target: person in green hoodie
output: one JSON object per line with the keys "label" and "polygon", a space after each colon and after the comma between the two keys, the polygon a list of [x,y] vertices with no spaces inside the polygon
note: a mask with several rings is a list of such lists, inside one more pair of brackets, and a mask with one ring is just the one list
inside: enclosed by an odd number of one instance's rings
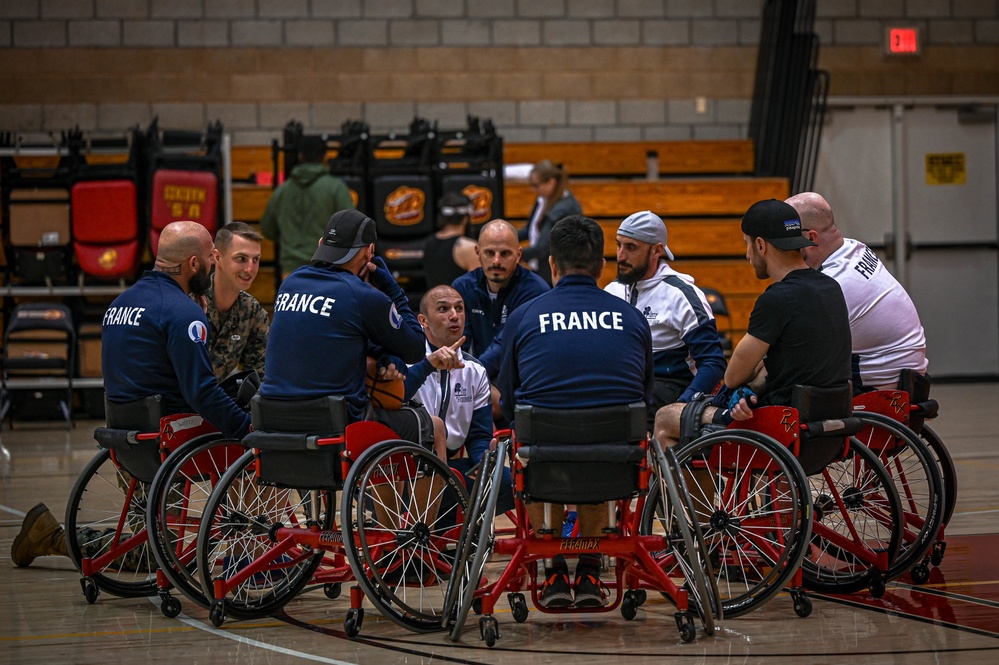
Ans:
{"label": "person in green hoodie", "polygon": [[316,239],[323,236],[326,223],[335,212],[355,207],[350,191],[343,180],[331,175],[324,161],[327,150],[326,140],[318,136],[304,136],[300,142],[298,155],[299,163],[292,169],[289,180],[277,187],[270,198],[260,224],[261,231],[265,237],[279,244],[279,264],[282,278],[301,266],[309,264],[316,249]]}

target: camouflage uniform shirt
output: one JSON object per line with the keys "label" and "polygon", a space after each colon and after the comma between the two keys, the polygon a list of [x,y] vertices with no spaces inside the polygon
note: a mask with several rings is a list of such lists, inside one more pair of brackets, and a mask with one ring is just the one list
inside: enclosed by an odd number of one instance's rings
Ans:
{"label": "camouflage uniform shirt", "polygon": [[255,298],[244,290],[240,292],[227,317],[221,315],[215,306],[213,287],[207,294],[208,305],[207,316],[210,324],[209,353],[216,377],[221,380],[237,369],[255,369],[262,378],[264,371],[264,362],[269,326],[269,319],[267,313]]}

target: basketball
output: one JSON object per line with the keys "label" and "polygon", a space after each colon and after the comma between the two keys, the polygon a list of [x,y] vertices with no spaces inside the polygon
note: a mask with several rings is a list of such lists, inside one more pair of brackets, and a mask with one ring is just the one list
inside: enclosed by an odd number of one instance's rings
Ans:
{"label": "basketball", "polygon": [[373,406],[384,410],[395,411],[400,409],[404,400],[404,383],[401,379],[389,380],[378,379],[377,374],[378,369],[377,362],[374,358],[368,357],[366,367],[366,388]]}

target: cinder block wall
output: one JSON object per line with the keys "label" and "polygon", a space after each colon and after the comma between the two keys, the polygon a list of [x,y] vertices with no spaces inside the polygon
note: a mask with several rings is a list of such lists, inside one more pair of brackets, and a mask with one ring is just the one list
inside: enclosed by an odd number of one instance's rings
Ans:
{"label": "cinder block wall", "polygon": [[[440,122],[442,127],[463,127],[467,114],[492,118],[508,141],[607,140],[733,138],[746,136],[763,0],[0,0],[0,129],[39,137],[71,127],[116,133],[159,116],[162,127],[201,128],[206,122],[221,119],[238,144],[267,144],[291,118],[314,130],[336,131],[345,119],[365,119],[375,131],[402,130],[416,114]],[[995,0],[818,0],[816,30],[822,44],[819,66],[831,73],[833,95],[999,95],[999,2]],[[911,60],[886,60],[880,49],[887,24],[920,26],[924,44],[923,55]]]}

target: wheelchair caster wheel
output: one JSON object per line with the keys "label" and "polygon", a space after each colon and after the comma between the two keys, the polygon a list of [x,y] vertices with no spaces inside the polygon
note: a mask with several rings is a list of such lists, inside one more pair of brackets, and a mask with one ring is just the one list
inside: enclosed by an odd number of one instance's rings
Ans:
{"label": "wheelchair caster wheel", "polygon": [[674,616],[680,635],[681,640],[686,643],[692,642],[696,636],[696,628],[693,622],[693,615],[689,612],[677,612]]}
{"label": "wheelchair caster wheel", "polygon": [[352,608],[348,610],[344,623],[344,630],[347,636],[351,638],[356,637],[360,632],[363,621],[364,613],[363,608]]}
{"label": "wheelchair caster wheel", "polygon": [[929,567],[924,563],[922,563],[917,565],[910,570],[910,577],[915,584],[924,584],[929,581],[930,575]]}
{"label": "wheelchair caster wheel", "polygon": [[634,595],[637,603],[637,607],[644,605],[647,600],[647,593],[645,589],[634,590]]}
{"label": "wheelchair caster wheel", "polygon": [[944,557],[946,549],[946,542],[935,542],[932,548],[931,563],[938,568]]}
{"label": "wheelchair caster wheel", "polygon": [[872,579],[869,589],[871,595],[875,598],[881,598],[884,594],[886,590],[886,582],[881,576],[877,576]]}
{"label": "wheelchair caster wheel", "polygon": [[209,619],[213,626],[217,628],[222,626],[226,619],[226,613],[223,601],[217,600],[212,603],[209,613]]}
{"label": "wheelchair caster wheel", "polygon": [[341,583],[327,583],[329,584],[324,584],[323,589],[324,594],[328,599],[333,600],[337,598],[341,595],[342,586]]}
{"label": "wheelchair caster wheel", "polygon": [[529,610],[524,595],[519,593],[510,593],[508,597],[514,620],[518,623],[522,623],[526,621],[529,614]]}
{"label": "wheelchair caster wheel", "polygon": [[624,619],[630,621],[634,619],[637,615],[637,611],[640,604],[637,597],[637,593],[629,590],[625,592],[621,605],[621,614]]}
{"label": "wheelchair caster wheel", "polygon": [[493,647],[499,637],[499,632],[498,623],[494,617],[482,617],[480,620],[480,638],[485,641],[487,647]]}
{"label": "wheelchair caster wheel", "polygon": [[181,602],[177,599],[171,596],[164,596],[160,606],[161,613],[168,618],[175,618],[180,614],[182,607]]}
{"label": "wheelchair caster wheel", "polygon": [[478,615],[482,615],[482,601],[480,597],[478,597],[473,599],[472,606],[472,610],[474,614]]}
{"label": "wheelchair caster wheel", "polygon": [[811,614],[813,607],[811,599],[802,593],[794,594],[793,608],[796,615],[802,618],[806,618]]}
{"label": "wheelchair caster wheel", "polygon": [[88,577],[80,579],[83,594],[88,604],[95,604],[100,592],[94,580]]}

